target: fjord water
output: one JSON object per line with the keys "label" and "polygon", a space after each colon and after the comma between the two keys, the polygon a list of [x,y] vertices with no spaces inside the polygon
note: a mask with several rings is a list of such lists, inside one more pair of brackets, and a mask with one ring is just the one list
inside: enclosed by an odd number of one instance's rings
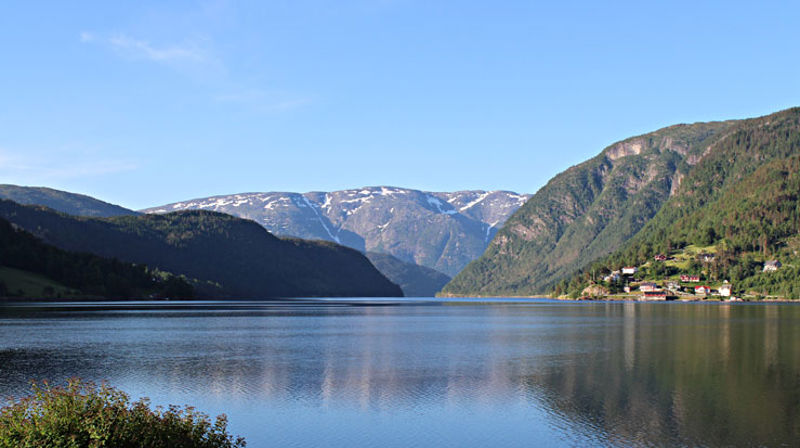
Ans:
{"label": "fjord water", "polygon": [[516,301],[489,303],[442,303],[431,300],[406,303],[367,300],[288,303],[158,303],[21,305],[0,307],[0,397],[24,395],[30,378],[59,382],[74,376],[111,383],[136,397],[149,396],[155,404],[191,404],[211,415],[227,413],[232,432],[246,437],[250,447],[281,446],[460,446],[626,446],[701,445],[774,446],[795,444],[800,436],[800,307],[787,305],[726,305]]}

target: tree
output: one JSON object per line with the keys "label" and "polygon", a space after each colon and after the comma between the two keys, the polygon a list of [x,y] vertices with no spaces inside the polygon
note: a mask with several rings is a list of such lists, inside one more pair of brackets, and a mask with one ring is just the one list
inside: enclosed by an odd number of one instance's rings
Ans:
{"label": "tree", "polygon": [[142,447],[161,448],[238,448],[247,445],[242,437],[235,438],[227,433],[227,418],[220,415],[213,424],[207,415],[197,412],[191,407],[182,408],[171,406],[165,410],[158,408],[151,410],[146,399],[132,402],[125,393],[105,385],[99,386],[75,379],[69,381],[66,387],[52,387],[45,383],[41,386],[33,383],[33,394],[0,409],[0,448],[37,447],[59,448],[96,447],[134,448]]}

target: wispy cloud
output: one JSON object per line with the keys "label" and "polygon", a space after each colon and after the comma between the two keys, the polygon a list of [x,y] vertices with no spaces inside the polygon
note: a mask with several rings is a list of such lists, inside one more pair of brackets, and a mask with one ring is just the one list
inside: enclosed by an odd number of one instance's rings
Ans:
{"label": "wispy cloud", "polygon": [[121,55],[133,59],[138,59],[167,64],[180,64],[221,65],[219,58],[215,57],[210,49],[206,39],[189,39],[180,43],[160,44],[155,44],[147,40],[135,38],[121,33],[105,36],[83,30],[79,35],[80,41],[87,44],[96,44],[106,46]]}
{"label": "wispy cloud", "polygon": [[127,53],[132,56],[146,59],[158,62],[187,62],[204,63],[209,62],[210,58],[206,51],[195,43],[191,43],[180,45],[170,45],[159,47],[153,45],[147,41],[135,39],[124,35],[117,35],[110,38],[108,41],[116,50]]}
{"label": "wispy cloud", "polygon": [[178,43],[155,43],[151,40],[134,37],[125,33],[102,34],[90,31],[81,31],[78,36],[80,41],[85,44],[100,47],[129,60],[145,61],[166,66],[193,80],[196,86],[206,89],[210,98],[215,102],[235,104],[259,112],[275,112],[292,110],[304,107],[313,102],[307,96],[294,94],[279,90],[261,89],[241,80],[224,65],[223,59],[215,52],[212,38],[195,38],[182,40]]}

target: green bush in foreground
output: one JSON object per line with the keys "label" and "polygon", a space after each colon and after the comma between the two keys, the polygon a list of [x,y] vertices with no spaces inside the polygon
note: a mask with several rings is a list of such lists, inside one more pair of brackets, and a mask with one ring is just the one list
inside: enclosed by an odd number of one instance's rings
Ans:
{"label": "green bush in foreground", "polygon": [[70,380],[66,387],[52,387],[45,383],[41,386],[33,383],[33,394],[0,410],[0,448],[31,448],[35,447],[72,448],[97,447],[130,448],[212,448],[245,447],[245,441],[240,437],[235,438],[227,433],[227,419],[223,414],[212,424],[207,415],[197,412],[191,407],[181,408],[174,405],[165,410],[159,407],[151,410],[147,399],[131,402],[129,396],[118,390],[105,385],[99,386],[78,380]]}

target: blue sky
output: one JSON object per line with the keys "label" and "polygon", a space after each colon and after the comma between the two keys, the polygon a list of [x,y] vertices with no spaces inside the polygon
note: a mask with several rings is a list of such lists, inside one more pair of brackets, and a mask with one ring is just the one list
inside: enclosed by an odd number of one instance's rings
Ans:
{"label": "blue sky", "polygon": [[800,105],[800,9],[795,2],[461,2],[369,0],[349,1],[259,1],[224,2],[95,2],[29,1],[4,4],[0,18],[0,183],[42,185],[88,194],[136,209],[201,196],[250,191],[296,191],[331,190],[372,185],[392,185],[430,190],[495,189],[534,192],[555,174],[590,157],[614,141],[676,123],[757,116]]}

